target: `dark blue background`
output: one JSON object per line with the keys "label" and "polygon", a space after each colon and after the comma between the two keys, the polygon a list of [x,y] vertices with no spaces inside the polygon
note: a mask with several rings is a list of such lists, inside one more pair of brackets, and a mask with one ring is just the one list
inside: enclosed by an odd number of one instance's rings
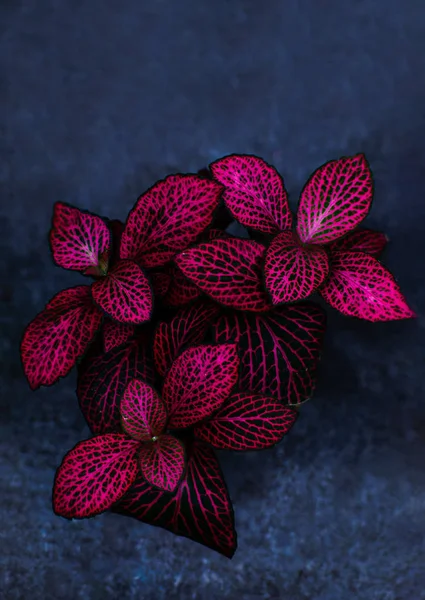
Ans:
{"label": "dark blue background", "polygon": [[[0,596],[6,600],[159,600],[163,599],[278,600],[417,600],[425,598],[425,399],[424,395],[425,117],[425,6],[423,0],[352,1],[328,0],[149,0],[2,0],[0,4],[0,44],[1,318],[1,433]],[[170,172],[193,171],[230,152],[257,153],[282,172],[294,206],[305,179],[316,167],[330,159],[365,151],[375,175],[376,197],[366,224],[387,231],[391,241],[383,260],[394,272],[419,319],[386,324],[362,323],[331,313],[323,364],[315,398],[304,407],[296,427],[284,443],[266,453],[223,456],[223,466],[235,506],[240,546],[232,562],[192,542],[112,513],[82,522],[69,522],[53,515],[50,500],[54,471],[66,451],[89,434],[76,402],[74,374],[54,387],[31,394],[21,372],[17,347],[23,327],[56,291],[81,279],[52,265],[46,240],[54,201],[59,200],[123,219],[140,192]]]}

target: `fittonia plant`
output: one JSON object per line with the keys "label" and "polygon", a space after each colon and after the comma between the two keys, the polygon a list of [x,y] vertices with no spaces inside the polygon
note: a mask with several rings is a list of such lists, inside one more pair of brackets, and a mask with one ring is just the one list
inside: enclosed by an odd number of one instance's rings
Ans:
{"label": "fittonia plant", "polygon": [[[85,518],[110,510],[188,537],[231,558],[236,549],[233,509],[213,448],[241,451],[265,449],[277,444],[295,423],[299,406],[313,395],[326,322],[325,311],[309,299],[315,292],[344,315],[371,321],[386,321],[414,317],[391,273],[378,260],[388,240],[383,233],[358,227],[369,212],[373,193],[372,175],[363,154],[328,162],[313,173],[302,191],[295,220],[290,210],[282,178],[274,168],[255,155],[230,155],[217,161],[198,175],[171,175],[151,187],[137,201],[125,224],[94,215],[62,203],[55,203],[50,240],[54,263],[92,278],[92,282],[59,292],[27,327],[20,347],[25,374],[32,389],[53,384],[78,364],[78,403],[93,435],[67,453],[57,471],[53,491],[54,513],[67,518]],[[246,228],[251,239],[237,237],[225,231],[233,218]]]}

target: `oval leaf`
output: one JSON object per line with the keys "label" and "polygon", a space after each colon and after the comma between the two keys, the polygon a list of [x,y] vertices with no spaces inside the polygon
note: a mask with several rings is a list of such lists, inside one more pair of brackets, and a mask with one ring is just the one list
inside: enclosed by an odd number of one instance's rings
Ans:
{"label": "oval leaf", "polygon": [[241,362],[239,384],[237,388],[241,391],[251,392],[275,397],[286,404],[296,405],[311,397],[315,386],[317,366],[320,358],[326,321],[326,314],[320,306],[308,302],[276,308],[268,314],[258,315],[238,313],[224,314],[213,324],[215,342],[220,343],[236,342]]}
{"label": "oval leaf", "polygon": [[165,407],[154,388],[142,381],[143,380],[134,379],[126,386],[120,407],[121,420],[123,429],[130,437],[143,441],[149,441],[153,438],[163,433],[167,419],[167,415]]}
{"label": "oval leaf", "polygon": [[20,349],[24,371],[30,386],[34,390],[43,385],[51,385],[70,371],[79,357],[83,355],[101,324],[102,314],[94,304],[92,300],[89,286],[77,286],[59,292],[35,318],[27,327],[24,333]]}
{"label": "oval leaf", "polygon": [[343,238],[336,241],[330,244],[329,249],[332,252],[353,251],[366,253],[376,258],[379,258],[387,244],[388,238],[384,233],[365,228],[360,228],[349,233]]}
{"label": "oval leaf", "polygon": [[292,216],[289,208],[287,196],[282,178],[274,168],[258,157],[250,155],[230,155],[214,162],[210,166],[214,178],[225,187],[223,198],[227,207],[237,221],[245,226],[264,233],[275,233],[292,227]]}
{"label": "oval leaf", "polygon": [[94,516],[107,510],[122,497],[136,479],[138,468],[136,453],[139,443],[121,434],[106,434],[80,442],[70,451],[66,454],[56,473],[53,492],[53,510],[57,515],[70,519],[76,519]]}
{"label": "oval leaf", "polygon": [[205,334],[212,318],[216,316],[219,311],[218,307],[209,302],[200,302],[185,309],[181,309],[169,323],[164,322],[159,323],[155,333],[153,345],[154,360],[157,371],[162,378],[185,346],[200,344],[204,340]]}
{"label": "oval leaf", "polygon": [[139,475],[133,485],[123,498],[113,507],[112,511],[167,530],[176,535],[183,536],[210,548],[229,558],[235,553],[237,542],[232,505],[226,485],[213,449],[198,441],[194,441],[187,449],[187,467],[185,475],[177,490],[174,494],[157,490],[150,485]]}
{"label": "oval leaf", "polygon": [[102,349],[88,360],[82,362],[78,373],[77,392],[80,408],[92,432],[96,434],[121,431],[120,403],[127,384],[134,378],[141,379],[147,383],[153,383],[154,376],[150,356],[151,352],[144,337],[138,337],[124,346],[117,347],[106,353]]}
{"label": "oval leaf", "polygon": [[107,318],[106,318],[102,327],[104,348],[105,352],[109,352],[112,349],[126,343],[131,338],[134,333],[134,326],[130,324],[116,322]]}
{"label": "oval leaf", "polygon": [[316,170],[305,185],[300,198],[297,215],[297,231],[301,241],[305,243],[324,244],[337,239],[356,227],[368,214],[372,200],[373,190],[372,175],[367,161],[363,153],[350,157],[346,157],[328,162]]}
{"label": "oval leaf", "polygon": [[122,323],[139,324],[150,320],[153,309],[153,294],[148,279],[140,267],[131,260],[120,261],[109,271],[108,275],[92,284],[92,294],[95,301],[111,318]]}
{"label": "oval leaf", "polygon": [[178,174],[169,176],[165,179],[158,182],[140,197],[128,217],[121,241],[120,255],[122,259],[131,259],[146,267],[155,267],[164,265],[176,254],[194,242],[200,233],[211,223],[214,211],[218,206],[222,188],[218,183],[200,177],[196,175],[186,175]]}
{"label": "oval leaf", "polygon": [[241,310],[260,312],[270,309],[272,306],[268,299],[262,280],[262,265],[265,253],[265,247],[251,240],[235,238],[217,239],[208,243],[200,244],[182,253],[176,257],[175,262],[185,276],[192,281],[212,298],[223,305]]}
{"label": "oval leaf", "polygon": [[297,411],[291,408],[283,406],[281,402],[273,398],[255,394],[249,393],[239,393],[232,395],[208,421],[195,427],[194,432],[197,437],[209,443],[216,448],[239,451],[264,449],[275,445],[292,427],[298,415]]}
{"label": "oval leaf", "polygon": [[60,202],[55,202],[52,226],[49,237],[54,261],[57,265],[66,269],[81,271],[92,270],[106,272],[111,243],[111,235],[107,225],[100,217]]}
{"label": "oval leaf", "polygon": [[272,303],[276,305],[304,299],[311,295],[324,281],[329,271],[329,264],[327,252],[323,248],[317,247],[306,248],[298,243],[295,239],[292,231],[285,231],[274,238],[267,251],[264,270],[266,287],[271,297]]}
{"label": "oval leaf", "polygon": [[320,293],[326,302],[343,314],[356,317],[370,321],[389,321],[415,317],[415,313],[409,308],[393,276],[377,259],[360,252],[335,252],[332,256],[330,277],[320,289]]}
{"label": "oval leaf", "polygon": [[162,397],[166,407],[169,419],[168,424],[169,429],[178,429],[188,427],[212,414],[224,401],[230,394],[238,379],[239,358],[237,353],[235,344],[225,344],[221,345],[204,345],[187,349],[175,360],[165,379],[162,392]]}
{"label": "oval leaf", "polygon": [[149,484],[161,490],[169,492],[175,492],[183,477],[185,468],[185,451],[182,442],[172,435],[165,434],[161,436],[155,441],[143,444],[139,452],[139,463],[142,475]]}

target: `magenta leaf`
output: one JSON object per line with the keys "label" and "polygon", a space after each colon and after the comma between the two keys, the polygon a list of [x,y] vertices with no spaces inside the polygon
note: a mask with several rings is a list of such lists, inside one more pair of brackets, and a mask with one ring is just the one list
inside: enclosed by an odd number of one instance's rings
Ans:
{"label": "magenta leaf", "polygon": [[222,188],[218,183],[200,177],[196,175],[184,175],[178,174],[169,176],[165,179],[158,182],[140,197],[128,217],[121,241],[120,255],[122,259],[131,259],[146,267],[156,267],[164,265],[177,253],[181,251],[194,242],[200,233],[211,223],[214,211],[218,206]]}
{"label": "magenta leaf", "polygon": [[106,352],[127,342],[134,334],[134,326],[130,324],[120,323],[107,318],[105,318],[102,329],[103,336],[104,350]]}
{"label": "magenta leaf", "polygon": [[205,334],[212,318],[218,314],[220,308],[208,301],[206,302],[199,302],[178,312],[170,322],[163,322],[159,323],[155,332],[153,344],[153,351],[155,364],[157,371],[162,378],[185,346],[199,344],[204,340]]}
{"label": "magenta leaf", "polygon": [[289,208],[287,196],[282,178],[274,168],[258,157],[250,155],[230,155],[214,162],[210,166],[214,178],[225,187],[223,198],[227,207],[237,221],[243,225],[264,233],[275,233],[292,227],[292,216]]}
{"label": "magenta leaf", "polygon": [[225,344],[221,345],[206,345],[188,348],[174,361],[166,376],[163,387],[162,396],[169,417],[168,428],[173,429],[186,428],[201,420],[206,418],[216,410],[230,394],[238,379],[239,359],[235,344]]}
{"label": "magenta leaf", "polygon": [[56,473],[53,494],[53,510],[57,515],[70,519],[91,517],[107,510],[124,495],[135,480],[138,472],[137,451],[139,443],[122,434],[105,434],[80,442],[66,454]]}
{"label": "magenta leaf", "polygon": [[356,227],[368,214],[372,200],[373,190],[372,177],[368,163],[363,153],[350,157],[345,157],[328,162],[316,170],[305,185],[300,198],[297,215],[297,232],[302,242],[312,244],[324,244],[337,239]]}
{"label": "magenta leaf", "polygon": [[143,444],[139,452],[139,464],[143,476],[149,484],[161,490],[169,492],[175,492],[182,479],[185,469],[185,451],[183,443],[175,437],[168,434],[159,436],[156,440]]}
{"label": "magenta leaf", "polygon": [[319,246],[307,248],[300,244],[295,238],[292,231],[288,230],[275,237],[267,250],[264,269],[266,287],[274,305],[293,302],[307,298],[324,282],[329,270],[328,252]]}
{"label": "magenta leaf", "polygon": [[111,318],[122,323],[139,324],[150,320],[153,309],[153,294],[148,279],[142,270],[135,262],[128,260],[121,260],[109,272],[107,276],[92,283],[92,294],[95,301],[106,313]]}
{"label": "magenta leaf", "polygon": [[151,272],[150,275],[153,290],[154,294],[154,297],[165,297],[170,287],[172,282],[172,278],[170,273],[162,271],[157,271],[155,272]]}
{"label": "magenta leaf", "polygon": [[388,238],[384,233],[365,228],[359,228],[349,233],[344,237],[330,244],[328,249],[332,252],[345,251],[353,251],[366,253],[376,258],[380,256],[387,244]]}
{"label": "magenta leaf", "polygon": [[377,259],[361,252],[336,252],[332,254],[330,277],[319,290],[324,300],[344,315],[351,316],[370,321],[388,321],[416,317],[415,313],[409,308],[394,277]]}
{"label": "magenta leaf", "polygon": [[180,307],[185,305],[199,297],[203,293],[200,289],[182,273],[180,269],[173,264],[169,269],[169,271],[171,280],[169,288],[164,301],[167,305],[175,307]]}
{"label": "magenta leaf", "polygon": [[29,324],[24,333],[20,349],[24,371],[30,386],[34,390],[43,385],[51,385],[70,371],[79,357],[83,355],[101,324],[102,314],[92,301],[89,286],[79,286],[60,291]]}
{"label": "magenta leaf", "polygon": [[268,299],[262,280],[262,264],[265,253],[265,247],[251,240],[235,238],[217,239],[208,243],[200,244],[178,255],[175,260],[178,267],[182,270],[183,274],[214,300],[226,306],[238,309],[259,312],[269,310],[272,306]]}
{"label": "magenta leaf", "polygon": [[140,476],[122,499],[112,508],[113,512],[119,513],[149,524],[166,529],[177,535],[188,538],[231,558],[236,550],[237,542],[232,505],[223,476],[213,449],[198,441],[194,441],[187,450],[187,471],[175,494],[157,490],[151,486]]}
{"label": "magenta leaf", "polygon": [[163,433],[167,420],[167,415],[165,407],[154,388],[141,380],[132,379],[126,387],[121,401],[120,410],[122,426],[123,430],[132,438],[143,441],[149,441]]}
{"label": "magenta leaf", "polygon": [[87,362],[82,364],[78,374],[77,394],[81,410],[93,434],[114,432],[121,430],[120,403],[127,384],[134,378],[141,379],[148,383],[153,383],[154,376],[150,356],[151,352],[144,337],[139,336],[124,346],[117,347],[104,354],[102,349]]}
{"label": "magenta leaf", "polygon": [[216,343],[236,342],[241,362],[239,385],[239,390],[275,397],[287,404],[296,405],[311,397],[315,386],[315,375],[321,352],[326,321],[326,313],[321,307],[313,303],[305,302],[297,304],[279,307],[267,314],[259,315],[242,313],[224,314],[213,324]]}
{"label": "magenta leaf", "polygon": [[230,450],[258,450],[268,448],[276,444],[292,427],[298,415],[297,411],[284,405],[276,399],[247,392],[235,394],[225,401],[218,411],[205,422],[195,427],[194,432],[196,437],[209,443],[216,448]]}
{"label": "magenta leaf", "polygon": [[107,225],[100,217],[80,210],[76,208],[60,202],[55,202],[52,226],[49,236],[54,261],[57,265],[66,269],[88,272],[87,274],[105,273],[108,265],[108,260],[111,244],[111,236]]}

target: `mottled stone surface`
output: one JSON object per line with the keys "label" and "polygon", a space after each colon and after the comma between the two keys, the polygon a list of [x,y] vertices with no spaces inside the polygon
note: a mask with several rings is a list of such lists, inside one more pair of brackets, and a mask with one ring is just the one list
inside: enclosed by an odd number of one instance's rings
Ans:
{"label": "mottled stone surface", "polygon": [[[266,600],[419,600],[425,597],[425,397],[424,393],[425,117],[425,7],[422,0],[341,1],[337,0],[204,1],[137,0],[2,0],[0,7],[0,170],[1,238],[0,597],[6,600]],[[366,152],[375,175],[375,201],[367,224],[385,230],[392,239],[383,260],[395,273],[411,305],[420,314],[416,321],[381,324],[358,323],[331,312],[323,364],[315,398],[305,407],[295,428],[282,445],[266,453],[221,456],[236,511],[239,548],[232,562],[190,541],[110,513],[85,522],[69,522],[53,515],[50,505],[53,474],[65,451],[89,433],[74,396],[75,376],[32,394],[22,376],[17,347],[23,327],[58,289],[78,283],[81,277],[52,266],[46,241],[53,201],[60,199],[114,217],[124,217],[139,193],[171,171],[194,171],[228,152],[257,153],[280,168],[294,204],[309,172],[328,159],[360,151]]]}

